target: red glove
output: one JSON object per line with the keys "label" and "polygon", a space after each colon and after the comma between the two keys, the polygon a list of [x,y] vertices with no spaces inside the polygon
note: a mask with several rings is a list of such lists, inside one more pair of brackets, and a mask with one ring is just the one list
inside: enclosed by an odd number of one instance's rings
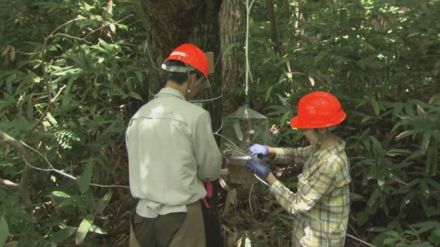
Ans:
{"label": "red glove", "polygon": [[204,199],[204,203],[206,208],[210,208],[210,206],[208,202],[208,199],[212,197],[213,193],[213,189],[212,182],[208,180],[203,182],[205,188],[207,192],[207,194]]}

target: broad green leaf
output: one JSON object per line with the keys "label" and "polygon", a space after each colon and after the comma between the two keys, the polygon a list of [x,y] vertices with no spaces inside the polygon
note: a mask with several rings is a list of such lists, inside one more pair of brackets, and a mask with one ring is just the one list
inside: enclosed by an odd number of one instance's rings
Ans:
{"label": "broad green leaf", "polygon": [[357,222],[357,224],[360,226],[364,225],[368,220],[368,213],[364,211],[359,213],[356,216]]}
{"label": "broad green leaf", "polygon": [[53,242],[58,243],[67,239],[73,235],[77,229],[76,227],[75,227],[68,226],[60,230],[51,236],[50,241]]}
{"label": "broad green leaf", "polygon": [[423,233],[430,230],[435,228],[440,227],[440,222],[432,221],[424,221],[426,222],[422,222],[410,225],[413,227],[418,228],[418,233]]}
{"label": "broad green leaf", "polygon": [[78,228],[76,234],[76,241],[75,241],[77,245],[82,244],[87,234],[91,228],[93,223],[93,217],[91,216],[87,216],[87,217],[83,219]]}
{"label": "broad green leaf", "polygon": [[142,97],[137,93],[133,91],[131,91],[127,94],[131,97],[139,100],[142,100]]}
{"label": "broad green leaf", "polygon": [[107,232],[100,227],[93,224],[90,228],[89,231],[91,232],[95,232],[93,233],[104,235],[108,234],[108,232]]}
{"label": "broad green leaf", "polygon": [[399,234],[397,232],[393,231],[387,233],[388,238],[385,239],[383,243],[383,244],[388,245],[394,245],[397,240],[399,236]]}
{"label": "broad green leaf", "polygon": [[136,71],[135,74],[137,78],[140,83],[143,83],[143,76],[141,72],[140,71]]}
{"label": "broad green leaf", "polygon": [[370,197],[367,203],[367,204],[369,207],[373,207],[373,206],[379,198],[381,193],[382,192],[378,189],[375,189],[375,190]]}
{"label": "broad green leaf", "polygon": [[83,194],[89,189],[92,177],[93,166],[91,161],[87,162],[85,170],[83,172],[78,179],[78,183],[81,194]]}
{"label": "broad green leaf", "polygon": [[381,115],[380,114],[380,107],[378,102],[374,99],[373,98],[370,102],[373,109],[374,114],[377,116]]}
{"label": "broad green leaf", "polygon": [[58,198],[66,198],[66,199],[71,197],[70,195],[62,191],[53,191],[52,190],[51,195]]}
{"label": "broad green leaf", "polygon": [[97,201],[95,208],[95,214],[97,215],[102,214],[103,211],[110,201],[112,196],[112,192],[110,191],[103,196],[103,197]]}
{"label": "broad green leaf", "polygon": [[440,245],[440,227],[438,227],[433,231],[432,232],[429,238],[431,242],[432,242],[438,246]]}
{"label": "broad green leaf", "polygon": [[66,206],[73,205],[75,202],[75,197],[72,197],[72,196],[61,191],[52,191],[51,194],[53,200],[56,204],[56,206],[61,208]]}
{"label": "broad green leaf", "polygon": [[375,137],[374,136],[370,136],[370,140],[372,143],[372,145],[377,156],[382,156],[384,152],[382,145],[379,140]]}
{"label": "broad green leaf", "polygon": [[4,215],[2,215],[2,217],[0,221],[0,246],[3,246],[5,243],[10,234],[9,231],[8,225],[4,217]]}

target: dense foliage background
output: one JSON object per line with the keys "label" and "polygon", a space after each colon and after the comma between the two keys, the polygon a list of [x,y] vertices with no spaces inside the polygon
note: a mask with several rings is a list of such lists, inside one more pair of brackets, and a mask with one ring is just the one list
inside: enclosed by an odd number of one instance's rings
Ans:
{"label": "dense foliage background", "polygon": [[[0,128],[2,140],[0,155],[0,245],[6,242],[10,246],[72,246],[75,242],[87,246],[126,246],[128,227],[128,213],[133,203],[126,187],[91,187],[91,183],[107,185],[127,185],[127,168],[124,143],[124,133],[127,121],[131,114],[148,99],[150,85],[157,82],[147,80],[159,71],[151,60],[145,41],[144,14],[137,1],[55,0],[1,0],[0,5]],[[341,98],[349,118],[337,132],[347,140],[351,166],[353,197],[349,231],[350,235],[378,246],[440,246],[440,177],[439,173],[440,117],[439,73],[440,69],[440,1],[343,0],[331,1],[276,1],[255,1],[251,12],[249,53],[251,74],[251,106],[270,117],[271,123],[281,126],[281,134],[274,136],[274,145],[302,145],[298,134],[289,129],[287,122],[295,112],[297,99],[310,90],[330,90]],[[258,192],[259,213],[246,209],[246,203],[236,203],[234,217],[221,220],[229,243],[243,235],[264,246],[288,246],[290,229],[289,217],[261,187]],[[21,144],[7,138],[6,134],[23,141],[33,148],[20,149]],[[281,180],[294,187],[295,176],[282,175]],[[356,240],[347,237],[347,246],[363,246]],[[237,87],[232,92],[242,96],[244,87]],[[42,170],[30,169],[26,162]],[[62,173],[74,175],[75,181]]]}

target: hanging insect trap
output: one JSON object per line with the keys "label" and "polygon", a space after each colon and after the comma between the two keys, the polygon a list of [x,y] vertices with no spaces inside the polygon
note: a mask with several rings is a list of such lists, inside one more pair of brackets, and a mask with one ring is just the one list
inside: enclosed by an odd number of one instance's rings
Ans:
{"label": "hanging insect trap", "polygon": [[236,111],[228,115],[224,118],[221,141],[220,145],[223,153],[229,157],[230,161],[228,168],[228,173],[230,182],[240,184],[251,184],[257,182],[256,178],[246,169],[246,161],[250,159],[249,150],[250,146],[256,143],[265,144],[268,140],[268,121],[267,117],[251,109],[245,105],[241,107]]}

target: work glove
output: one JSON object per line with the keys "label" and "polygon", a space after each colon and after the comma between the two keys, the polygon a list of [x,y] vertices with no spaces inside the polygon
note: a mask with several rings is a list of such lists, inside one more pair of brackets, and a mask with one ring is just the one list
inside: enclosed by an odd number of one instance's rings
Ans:
{"label": "work glove", "polygon": [[265,157],[269,155],[269,150],[268,146],[259,144],[253,144],[250,148],[250,153],[252,157],[256,157],[254,156],[261,157]]}
{"label": "work glove", "polygon": [[264,161],[254,157],[254,158],[249,159],[246,163],[246,167],[247,167],[249,171],[255,174],[260,178],[264,180],[266,180],[271,170],[270,169],[266,164]]}

